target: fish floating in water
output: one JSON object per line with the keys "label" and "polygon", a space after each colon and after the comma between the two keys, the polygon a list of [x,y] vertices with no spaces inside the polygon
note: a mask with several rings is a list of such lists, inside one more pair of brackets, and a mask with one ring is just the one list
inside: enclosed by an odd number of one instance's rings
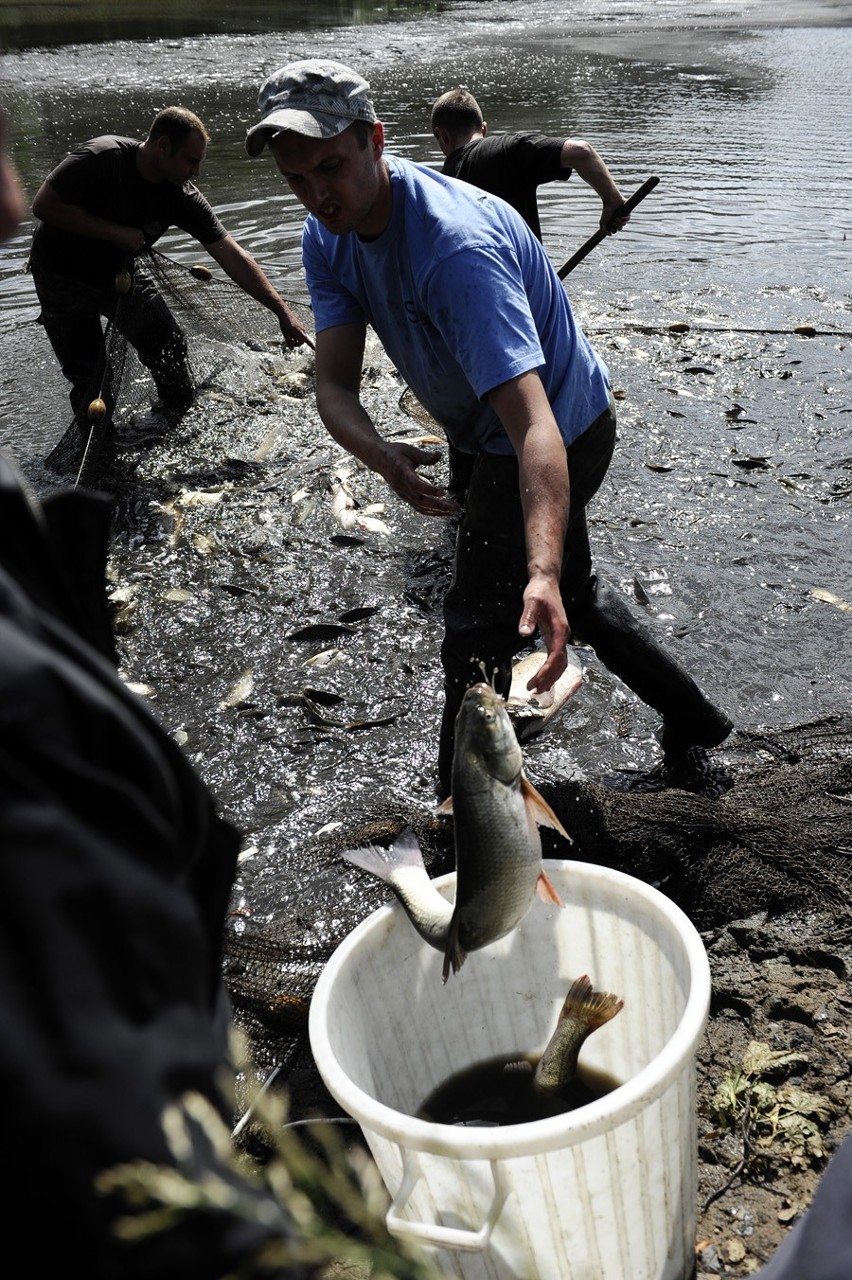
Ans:
{"label": "fish floating in water", "polygon": [[520,747],[503,699],[488,684],[480,683],[466,690],[457,718],[451,797],[440,809],[454,816],[456,860],[456,901],[449,903],[429,879],[417,840],[408,828],[387,851],[374,846],[344,852],[346,860],[389,883],[419,934],[427,943],[444,952],[443,981],[461,968],[468,952],[485,947],[511,931],[527,913],[536,894],[545,901],[561,905],[559,896],[542,869],[539,825],[551,827],[571,840],[549,805],[525,777]]}
{"label": "fish floating in water", "polygon": [[345,530],[355,528],[373,532],[388,534],[392,531],[386,522],[377,517],[385,512],[384,503],[376,503],[363,507],[356,501],[348,482],[348,472],[339,470],[330,484],[329,489],[332,499],[332,511],[335,518]]}
{"label": "fish floating in water", "polygon": [[254,676],[252,670],[248,668],[242,672],[238,679],[219,704],[219,709],[237,708],[246,703],[254,691]]}
{"label": "fish floating in water", "polygon": [[623,1008],[624,1002],[613,994],[594,990],[587,974],[575,979],[569,989],[554,1031],[535,1069],[533,1084],[537,1091],[547,1093],[562,1093],[576,1076],[579,1052],[588,1036],[613,1018]]}
{"label": "fish floating in water", "polygon": [[540,733],[585,682],[585,669],[575,651],[570,647],[566,649],[567,667],[549,691],[539,694],[532,693],[527,687],[528,682],[538,671],[548,656],[544,649],[536,649],[513,666],[511,677],[511,685],[507,699],[507,709],[519,741],[524,742]]}

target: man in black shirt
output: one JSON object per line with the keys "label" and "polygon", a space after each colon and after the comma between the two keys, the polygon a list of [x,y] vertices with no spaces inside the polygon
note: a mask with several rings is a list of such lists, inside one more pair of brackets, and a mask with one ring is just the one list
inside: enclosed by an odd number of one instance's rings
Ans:
{"label": "man in black shirt", "polygon": [[148,282],[133,278],[133,257],[154,244],[173,224],[196,238],[237,285],[276,315],[287,347],[312,342],[293,313],[274,289],[257,263],[228,233],[194,183],[206,154],[209,136],[200,118],[182,107],[168,107],[157,115],[145,141],[109,135],[80,144],[52,171],[35,196],[32,211],[40,221],[33,242],[31,268],[41,307],[41,320],[70,387],[71,404],[84,437],[88,432],[87,409],[104,373],[102,317],[113,320],[151,372],[165,408],[178,415],[190,405],[194,390],[186,359],[186,338],[159,293]]}
{"label": "man in black shirt", "polygon": [[458,86],[439,97],[432,106],[431,129],[446,159],[441,172],[477,186],[504,199],[520,213],[538,238],[542,239],[536,192],[539,185],[556,180],[567,180],[574,170],[598,194],[602,203],[600,227],[610,233],[620,230],[630,218],[615,216],[624,200],[602,157],[588,142],[578,139],[559,139],[532,132],[523,132],[488,135],[488,127],[478,103],[467,89]]}
{"label": "man in black shirt", "polygon": [[[6,907],[0,929],[0,1084],[11,1105],[3,1134],[15,1168],[4,1195],[4,1219],[26,1243],[29,1271],[39,1276],[61,1275],[75,1258],[98,1280],[147,1280],[151,1276],[204,1280],[238,1272],[272,1280],[306,1280],[307,1267],[253,1264],[269,1246],[281,1250],[297,1233],[286,1209],[261,1182],[242,1177],[189,1112],[186,1095],[194,1093],[229,1127],[235,1110],[230,1005],[222,976],[223,929],[241,840],[179,747],[118,675],[104,577],[111,503],[105,494],[63,489],[39,503],[0,449],[0,887]],[[217,1207],[162,1216],[162,1227],[128,1242],[116,1228],[131,1206],[95,1186],[103,1172],[143,1160],[217,1189]],[[17,176],[5,154],[6,121],[0,109],[0,242],[16,229],[24,208]],[[183,1118],[182,1147],[172,1144],[162,1119],[167,1109]]]}

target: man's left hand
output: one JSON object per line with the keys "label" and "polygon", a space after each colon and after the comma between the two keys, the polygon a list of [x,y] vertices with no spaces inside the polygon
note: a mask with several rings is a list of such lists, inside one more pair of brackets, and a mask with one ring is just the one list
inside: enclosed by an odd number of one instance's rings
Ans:
{"label": "man's left hand", "polygon": [[615,234],[626,226],[630,219],[630,212],[618,212],[624,208],[624,201],[616,203],[603,203],[599,226],[607,234]]}
{"label": "man's left hand", "polygon": [[534,634],[537,626],[541,632],[547,647],[548,657],[526,686],[533,693],[540,694],[549,691],[568,666],[566,651],[571,634],[561,597],[558,581],[541,576],[530,580],[524,592],[524,606],[519,625],[519,633],[527,639]]}

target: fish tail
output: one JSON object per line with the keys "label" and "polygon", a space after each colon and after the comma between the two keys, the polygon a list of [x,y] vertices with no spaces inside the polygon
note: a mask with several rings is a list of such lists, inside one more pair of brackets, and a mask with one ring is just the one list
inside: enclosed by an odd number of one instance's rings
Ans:
{"label": "fish tail", "polygon": [[623,1006],[623,1001],[612,994],[594,991],[588,975],[583,975],[571,984],[553,1033],[535,1070],[534,1085],[540,1092],[553,1093],[566,1089],[576,1074],[579,1052],[588,1036],[615,1016]]}
{"label": "fish tail", "polygon": [[417,867],[425,869],[422,854],[415,835],[410,828],[406,828],[388,850],[375,845],[370,845],[357,849],[344,851],[341,856],[353,865],[357,866],[382,880],[389,881],[395,872],[401,867]]}
{"label": "fish tail", "polygon": [[570,1019],[582,1025],[587,1035],[613,1018],[623,1008],[624,1002],[613,994],[594,990],[587,974],[575,979],[569,990],[559,1016],[559,1022]]}
{"label": "fish tail", "polygon": [[451,968],[453,973],[458,973],[466,959],[467,953],[460,945],[458,935],[458,925],[455,918],[451,924],[446,946],[442,974],[442,982],[446,984]]}

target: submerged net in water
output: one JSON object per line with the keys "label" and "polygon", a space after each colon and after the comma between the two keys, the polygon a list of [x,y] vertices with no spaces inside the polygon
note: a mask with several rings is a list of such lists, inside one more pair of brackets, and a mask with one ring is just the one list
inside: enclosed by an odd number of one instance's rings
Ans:
{"label": "submerged net in water", "polygon": [[[571,780],[539,787],[572,837],[572,844],[542,828],[543,855],[606,865],[657,885],[706,931],[764,910],[776,916],[794,909],[811,908],[848,916],[852,913],[852,717],[837,716],[765,734],[738,733],[725,753],[730,786],[713,798],[677,789],[623,791],[602,784]],[[309,1110],[322,1096],[307,1044],[307,1017],[313,986],[336,945],[372,910],[392,897],[385,885],[350,869],[334,910],[334,927],[329,927],[327,900],[308,905],[296,890],[285,910],[286,923],[257,928],[244,920],[227,932],[225,974],[237,1018],[249,1036],[259,1069],[282,1068],[298,1081],[300,1106]],[[452,820],[427,812],[390,810],[341,824],[303,852],[317,877],[338,863],[343,849],[392,842],[406,825],[413,828],[432,876],[454,869]]]}
{"label": "submerged net in water", "polygon": [[[154,401],[162,424],[175,421],[186,411],[198,391],[239,358],[240,349],[280,351],[281,333],[276,317],[228,278],[216,277],[206,265],[183,265],[152,248],[132,259],[132,272],[118,272],[111,312],[105,319],[102,357],[85,401],[87,419],[80,424],[75,417],[45,462],[54,471],[76,474],[76,484],[92,484],[98,472],[103,444],[114,435],[120,435],[140,412]],[[288,299],[288,304],[307,330],[312,328],[309,304]]]}

